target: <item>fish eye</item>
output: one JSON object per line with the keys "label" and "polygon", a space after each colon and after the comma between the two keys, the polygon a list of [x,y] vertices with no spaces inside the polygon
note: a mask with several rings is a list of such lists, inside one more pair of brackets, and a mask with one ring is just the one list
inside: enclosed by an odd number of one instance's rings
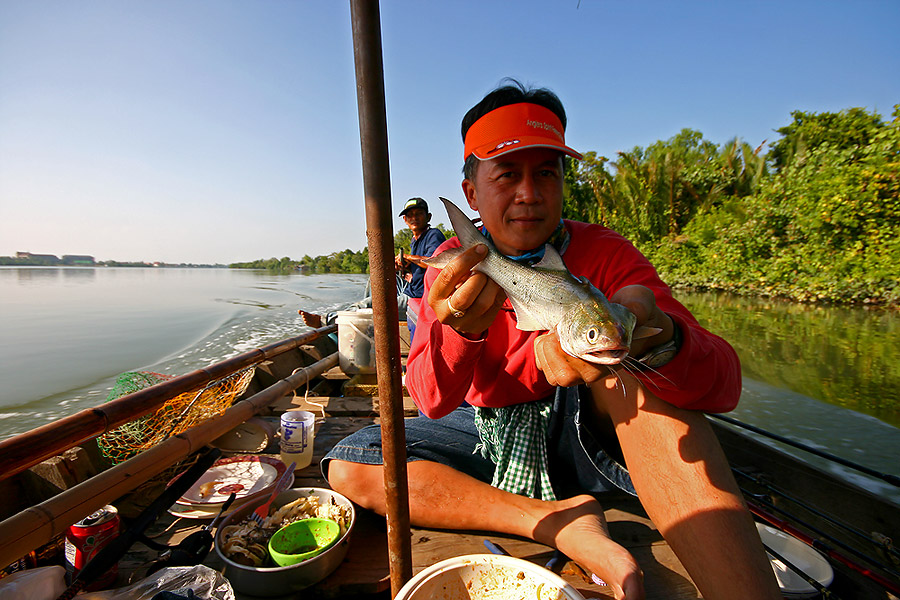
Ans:
{"label": "fish eye", "polygon": [[587,338],[590,343],[596,342],[599,336],[599,332],[597,328],[590,328],[587,332]]}

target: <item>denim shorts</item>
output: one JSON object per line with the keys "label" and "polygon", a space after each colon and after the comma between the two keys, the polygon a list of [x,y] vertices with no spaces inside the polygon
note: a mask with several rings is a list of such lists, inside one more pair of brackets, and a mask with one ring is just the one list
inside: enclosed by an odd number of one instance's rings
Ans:
{"label": "denim shorts", "polygon": [[[582,421],[582,402],[591,395],[585,387],[557,388],[554,398],[549,429],[549,469],[554,490],[560,499],[580,493],[598,493],[620,491],[636,495],[630,476],[624,466],[616,458],[618,441],[596,437]],[[432,419],[422,416],[405,419],[407,461],[426,460],[444,464],[484,482],[491,483],[495,464],[474,450],[480,440],[474,421],[474,408],[465,404],[441,419]],[[330,459],[365,464],[383,464],[380,426],[372,425],[359,430],[341,441],[322,459],[321,468],[326,479]]]}

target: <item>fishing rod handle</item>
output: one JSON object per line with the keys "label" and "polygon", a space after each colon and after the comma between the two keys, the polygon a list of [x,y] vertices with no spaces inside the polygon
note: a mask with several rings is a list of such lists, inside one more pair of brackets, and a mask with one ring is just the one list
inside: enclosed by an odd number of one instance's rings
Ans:
{"label": "fishing rod handle", "polygon": [[128,550],[134,542],[142,536],[145,529],[159,518],[160,514],[167,509],[193,485],[212,465],[221,454],[219,448],[211,448],[204,454],[143,511],[126,530],[99,551],[82,569],[69,587],[57,600],[69,600],[88,584],[109,570]]}

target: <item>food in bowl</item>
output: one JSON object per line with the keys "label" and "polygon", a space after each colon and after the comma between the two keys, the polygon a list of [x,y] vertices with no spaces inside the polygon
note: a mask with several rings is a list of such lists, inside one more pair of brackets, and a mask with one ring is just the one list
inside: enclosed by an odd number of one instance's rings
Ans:
{"label": "food in bowl", "polygon": [[396,595],[395,600],[521,600],[526,598],[530,600],[585,600],[578,590],[550,570],[525,560],[509,556],[489,554],[476,554],[449,558],[424,569],[406,583]]}
{"label": "food in bowl", "polygon": [[229,559],[239,564],[255,567],[261,567],[271,563],[267,546],[270,539],[278,530],[293,522],[314,517],[335,521],[340,526],[340,535],[344,534],[350,524],[351,512],[349,507],[337,503],[333,500],[322,502],[318,496],[305,496],[292,501],[278,509],[264,520],[262,526],[249,517],[238,523],[223,527],[221,534],[223,554]]}
{"label": "food in bowl", "polygon": [[267,560],[265,566],[257,567],[237,563],[226,556],[223,550],[224,540],[221,532],[227,526],[239,523],[248,517],[251,512],[267,501],[268,497],[261,497],[234,510],[225,517],[215,536],[215,552],[224,565],[224,574],[236,592],[253,597],[267,597],[274,598],[296,593],[318,583],[330,575],[340,566],[347,554],[356,523],[355,510],[349,499],[331,489],[312,487],[300,487],[287,490],[276,497],[272,505],[272,511],[301,497],[316,497],[319,505],[337,504],[345,507],[350,514],[350,523],[347,529],[331,547],[314,557],[294,565],[282,567],[270,565]]}

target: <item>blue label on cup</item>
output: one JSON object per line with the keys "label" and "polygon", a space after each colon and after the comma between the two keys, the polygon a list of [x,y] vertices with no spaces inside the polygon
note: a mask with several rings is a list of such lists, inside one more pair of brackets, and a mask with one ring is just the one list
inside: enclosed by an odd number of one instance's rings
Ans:
{"label": "blue label on cup", "polygon": [[300,453],[305,450],[308,444],[308,432],[307,428],[303,422],[295,421],[282,421],[282,438],[280,446],[283,451],[290,453]]}

